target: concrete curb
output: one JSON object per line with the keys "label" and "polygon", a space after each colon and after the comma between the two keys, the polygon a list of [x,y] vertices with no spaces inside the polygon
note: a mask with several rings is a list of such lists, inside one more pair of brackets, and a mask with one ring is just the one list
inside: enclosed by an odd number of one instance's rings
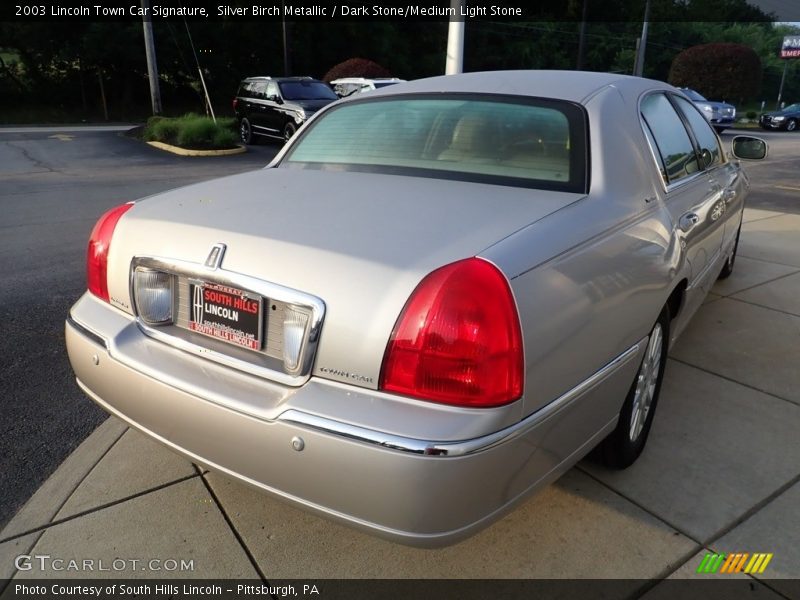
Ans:
{"label": "concrete curb", "polygon": [[87,438],[78,446],[16,514],[0,534],[0,542],[48,525],[64,504],[111,447],[118,441],[127,428],[127,424],[111,416],[105,421]]}
{"label": "concrete curb", "polygon": [[147,144],[154,147],[177,155],[194,157],[201,156],[226,156],[240,154],[246,152],[246,147],[241,145],[236,148],[220,150],[197,150],[187,149],[155,141],[149,141]]}

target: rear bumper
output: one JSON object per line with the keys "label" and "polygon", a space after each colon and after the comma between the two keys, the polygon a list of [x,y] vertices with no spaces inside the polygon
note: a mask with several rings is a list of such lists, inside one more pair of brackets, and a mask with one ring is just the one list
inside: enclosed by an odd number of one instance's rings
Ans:
{"label": "rear bumper", "polygon": [[[434,547],[457,542],[491,523],[520,501],[559,476],[606,435],[615,426],[615,418],[642,354],[637,345],[565,396],[523,422],[486,436],[457,442],[442,443],[393,436],[309,414],[292,407],[297,395],[331,393],[329,383],[314,380],[291,391],[243,373],[239,384],[217,389],[199,374],[207,372],[208,362],[144,336],[129,316],[87,295],[77,303],[65,327],[68,354],[80,387],[104,409],[195,462],[238,479],[306,509],[404,544]],[[247,409],[255,398],[276,398],[285,409],[273,418],[262,418]],[[194,371],[198,378],[180,376]],[[150,362],[142,369],[142,355]]]}

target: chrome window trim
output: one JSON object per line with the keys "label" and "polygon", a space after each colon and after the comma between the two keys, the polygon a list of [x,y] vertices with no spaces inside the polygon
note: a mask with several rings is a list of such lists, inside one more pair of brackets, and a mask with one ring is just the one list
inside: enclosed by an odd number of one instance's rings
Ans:
{"label": "chrome window trim", "polygon": [[487,450],[523,435],[609,377],[625,365],[637,355],[643,340],[629,348],[588,378],[539,410],[511,426],[486,436],[455,442],[440,442],[415,439],[381,432],[290,409],[280,415],[276,421],[291,424],[402,452],[435,457],[456,457],[470,455]]}
{"label": "chrome window trim", "polygon": [[[132,259],[129,277],[130,295],[136,324],[143,333],[152,338],[179,349],[241,371],[293,387],[300,386],[310,378],[325,312],[325,303],[317,297],[284,286],[220,268],[210,268],[200,263],[150,256],[136,256]],[[137,267],[159,270],[176,275],[215,283],[249,291],[264,297],[310,309],[310,317],[300,364],[294,372],[284,372],[247,362],[167,333],[158,327],[149,325],[141,318],[135,301],[134,276]]]}
{"label": "chrome window trim", "polygon": [[[663,191],[667,194],[695,180],[702,175],[708,175],[707,171],[702,169],[693,174],[671,183],[667,182],[662,174],[660,155],[656,149],[652,147],[650,139],[645,130],[648,126],[644,119],[642,112],[642,103],[645,98],[654,94],[662,94],[666,96],[671,91],[666,89],[658,89],[649,91],[641,95],[637,105],[637,109],[640,127],[644,136],[654,162]],[[690,136],[690,140],[694,147],[694,142]],[[678,115],[680,119],[682,115]]]}

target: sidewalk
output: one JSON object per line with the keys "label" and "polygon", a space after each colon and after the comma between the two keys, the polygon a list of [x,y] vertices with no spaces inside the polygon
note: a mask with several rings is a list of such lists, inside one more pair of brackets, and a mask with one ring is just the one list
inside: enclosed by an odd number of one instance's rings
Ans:
{"label": "sidewalk", "polygon": [[[374,538],[286,506],[258,492],[213,473],[204,472],[114,419],[107,420],[65,461],[0,534],[0,578],[84,577],[317,578],[600,578],[726,577],[694,573],[706,552],[762,552],[775,554],[764,574],[753,577],[760,598],[798,597],[800,573],[800,284],[800,215],[747,209],[734,276],[717,284],[671,354],[658,411],[645,454],[625,472],[611,472],[587,460],[484,532],[456,546],[438,550],[411,549]],[[142,571],[141,565],[108,572],[41,571],[36,563],[26,572],[14,569],[19,554],[46,555],[55,558],[102,561],[108,566],[116,559],[193,561],[194,571]]]}

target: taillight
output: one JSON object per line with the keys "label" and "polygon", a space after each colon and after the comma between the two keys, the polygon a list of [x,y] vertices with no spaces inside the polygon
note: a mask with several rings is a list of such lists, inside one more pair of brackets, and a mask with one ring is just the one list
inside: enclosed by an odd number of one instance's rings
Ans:
{"label": "taillight", "polygon": [[512,293],[505,277],[493,264],[478,258],[469,258],[443,267],[426,276],[411,295],[399,317],[388,344],[382,367],[380,389],[425,400],[468,407],[492,407],[509,403],[521,397],[523,385],[523,351],[519,319]]}
{"label": "taillight", "polygon": [[87,256],[87,287],[91,293],[108,302],[109,296],[107,281],[107,267],[109,246],[116,226],[119,220],[126,211],[133,207],[133,203],[131,202],[116,207],[103,214],[93,228],[88,245]]}
{"label": "taillight", "polygon": [[232,101],[232,105],[234,112],[237,108],[238,104],[238,98],[234,98]]}

